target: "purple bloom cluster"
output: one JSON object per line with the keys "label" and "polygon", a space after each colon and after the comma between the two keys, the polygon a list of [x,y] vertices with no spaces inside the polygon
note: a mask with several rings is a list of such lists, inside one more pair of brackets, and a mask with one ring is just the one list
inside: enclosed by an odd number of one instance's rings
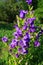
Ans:
{"label": "purple bloom cluster", "polygon": [[[34,40],[34,32],[35,33],[37,28],[34,24],[34,21],[37,19],[35,17],[29,18],[26,17],[26,20],[25,17],[25,16],[28,12],[29,11],[21,10],[20,11],[20,15],[19,15],[22,20],[24,17],[25,20],[23,25],[22,26],[20,29],[18,25],[16,25],[14,26],[16,30],[13,34],[14,37],[11,42],[10,45],[9,45],[11,50],[15,48],[17,48],[17,52],[15,54],[16,57],[18,58],[20,54],[24,55],[28,53],[28,48],[31,46],[29,45],[31,40],[31,37],[32,35]],[[34,47],[39,47],[40,46],[40,42],[38,41],[38,37],[39,38],[42,33],[43,35],[43,30],[41,28],[41,30],[35,37],[36,38],[34,42]],[[7,42],[8,40],[8,39],[5,35],[2,39],[3,42]],[[26,0],[26,1],[29,5],[32,4],[32,0]]]}
{"label": "purple bloom cluster", "polygon": [[[12,42],[10,43],[10,46],[11,48],[14,48],[18,46],[19,48],[18,48],[18,51],[17,54],[14,56],[19,57],[19,54],[25,54],[28,53],[28,50],[27,49],[29,47],[29,42],[30,42],[30,34],[27,32],[27,33],[25,33],[24,35],[22,34],[22,30],[20,30],[19,28],[18,29],[16,29],[16,32],[13,33],[13,34],[15,38],[14,39],[12,39]],[[15,33],[17,34],[15,35]],[[16,37],[16,36],[18,36]],[[16,32],[17,32],[17,33]]]}
{"label": "purple bloom cluster", "polygon": [[13,33],[13,36],[15,36],[15,38],[20,38],[18,37],[22,36],[22,32],[18,26],[16,24],[15,29],[16,27],[16,32]]}
{"label": "purple bloom cluster", "polygon": [[[22,25],[22,28],[19,28],[18,25],[15,25],[16,32],[13,33],[14,39],[13,38],[11,43],[10,46],[11,48],[17,48],[17,53],[15,54],[16,57],[19,57],[20,54],[24,55],[24,54],[27,54],[28,53],[28,50],[27,50],[31,46],[29,44],[31,39],[31,33],[34,34],[34,32],[36,32],[37,27],[34,25],[34,22],[37,19],[34,17],[33,18],[26,18],[26,21],[24,22],[24,25]],[[40,45],[39,41],[37,39],[34,41],[34,45],[35,47],[39,47]],[[42,31],[43,32],[42,30],[41,32],[38,33],[38,35],[36,36],[36,39]],[[25,32],[23,33],[23,32]],[[18,48],[17,47],[18,47]]]}

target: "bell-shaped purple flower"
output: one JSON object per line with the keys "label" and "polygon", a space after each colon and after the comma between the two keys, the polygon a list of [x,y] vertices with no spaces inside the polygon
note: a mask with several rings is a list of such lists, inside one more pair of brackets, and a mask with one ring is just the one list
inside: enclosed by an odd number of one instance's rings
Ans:
{"label": "bell-shaped purple flower", "polygon": [[22,50],[21,54],[27,54],[28,52],[29,51],[24,48],[22,48]]}
{"label": "bell-shaped purple flower", "polygon": [[2,39],[2,42],[7,42],[8,40],[8,39],[5,35]]}
{"label": "bell-shaped purple flower", "polygon": [[9,46],[12,48],[15,48],[15,45],[12,41]]}
{"label": "bell-shaped purple flower", "polygon": [[32,0],[26,0],[26,1],[29,5],[32,4]]}
{"label": "bell-shaped purple flower", "polygon": [[36,21],[36,18],[34,17],[32,18],[28,18],[27,20],[28,24],[32,24],[35,19]]}
{"label": "bell-shaped purple flower", "polygon": [[40,42],[36,40],[34,43],[35,48],[36,47],[39,47],[40,46]]}
{"label": "bell-shaped purple flower", "polygon": [[31,41],[30,40],[30,34],[26,33],[24,37],[23,36],[23,40],[25,40],[27,42]]}
{"label": "bell-shaped purple flower", "polygon": [[34,28],[30,28],[29,32],[35,32],[35,29]]}
{"label": "bell-shaped purple flower", "polygon": [[12,41],[10,45],[11,48],[16,48],[14,47],[18,46],[18,40],[16,39],[12,39]]}
{"label": "bell-shaped purple flower", "polygon": [[35,26],[33,25],[35,24],[31,24],[29,28],[29,32],[35,32],[37,27]]}
{"label": "bell-shaped purple flower", "polygon": [[19,36],[22,36],[22,30],[19,29],[17,32]]}
{"label": "bell-shaped purple flower", "polygon": [[19,36],[17,32],[14,32],[13,35],[15,38],[18,38]]}
{"label": "bell-shaped purple flower", "polygon": [[17,26],[17,31],[13,33],[13,35],[16,39],[17,38],[22,36],[22,30],[20,30]]}
{"label": "bell-shaped purple flower", "polygon": [[21,39],[18,44],[20,47],[24,47],[23,41]]}
{"label": "bell-shaped purple flower", "polygon": [[19,14],[20,18],[24,18],[26,16],[24,15],[28,13],[28,12],[24,10],[20,10],[20,16]]}
{"label": "bell-shaped purple flower", "polygon": [[18,48],[18,53],[21,54],[27,54],[28,52],[29,51],[24,48]]}

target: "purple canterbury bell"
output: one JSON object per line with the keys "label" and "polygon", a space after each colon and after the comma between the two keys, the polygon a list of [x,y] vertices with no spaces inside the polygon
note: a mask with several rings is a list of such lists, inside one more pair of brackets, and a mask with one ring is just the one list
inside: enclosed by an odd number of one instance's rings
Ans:
{"label": "purple canterbury bell", "polygon": [[40,46],[40,42],[39,41],[35,41],[34,44],[35,47],[39,47]]}
{"label": "purple canterbury bell", "polygon": [[29,13],[27,12],[29,11],[21,10],[20,11],[20,16],[19,14],[20,18],[25,18],[25,14]]}
{"label": "purple canterbury bell", "polygon": [[2,39],[3,42],[7,42],[8,40],[8,39],[5,35]]}
{"label": "purple canterbury bell", "polygon": [[29,24],[33,24],[34,22],[33,21],[37,19],[34,17],[32,18],[27,18],[28,25]]}
{"label": "purple canterbury bell", "polygon": [[26,0],[26,1],[29,5],[32,4],[32,0]]}
{"label": "purple canterbury bell", "polygon": [[11,48],[13,48],[17,46],[18,46],[18,40],[16,39],[12,39],[12,41],[10,45]]}

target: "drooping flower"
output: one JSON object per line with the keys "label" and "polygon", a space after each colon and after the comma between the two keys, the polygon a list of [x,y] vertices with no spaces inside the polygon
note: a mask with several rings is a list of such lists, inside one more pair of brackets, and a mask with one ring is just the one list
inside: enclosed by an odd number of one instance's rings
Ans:
{"label": "drooping flower", "polygon": [[27,18],[28,25],[29,24],[33,24],[34,22],[33,21],[37,19],[34,17],[32,18]]}
{"label": "drooping flower", "polygon": [[9,46],[12,48],[15,48],[15,44],[11,42]]}
{"label": "drooping flower", "polygon": [[25,40],[27,42],[31,41],[30,40],[30,34],[26,33],[23,38],[23,40]]}
{"label": "drooping flower", "polygon": [[16,38],[18,38],[22,36],[22,30],[21,30],[17,28],[17,31],[13,33],[13,36]]}
{"label": "drooping flower", "polygon": [[28,13],[28,12],[24,10],[20,10],[20,18],[24,18],[26,16],[24,15]]}
{"label": "drooping flower", "polygon": [[29,51],[24,48],[18,48],[18,53],[20,54],[24,54],[22,55],[29,53],[27,52]]}
{"label": "drooping flower", "polygon": [[19,36],[17,32],[14,32],[13,35],[15,38],[18,38]]}
{"label": "drooping flower", "polygon": [[20,47],[24,47],[23,40],[20,40],[18,44]]}
{"label": "drooping flower", "polygon": [[18,46],[18,40],[16,39],[12,39],[12,43],[11,41],[10,46],[12,48],[16,48],[14,47]]}
{"label": "drooping flower", "polygon": [[26,1],[29,5],[32,4],[32,0],[26,0]]}
{"label": "drooping flower", "polygon": [[29,30],[29,32],[35,32],[36,30],[35,26],[32,27],[32,25]]}
{"label": "drooping flower", "polygon": [[29,51],[24,48],[22,48],[22,50],[21,54],[27,54],[28,52]]}
{"label": "drooping flower", "polygon": [[2,39],[2,42],[7,42],[8,40],[8,39],[5,35]]}
{"label": "drooping flower", "polygon": [[19,29],[17,32],[19,36],[22,36],[22,30]]}
{"label": "drooping flower", "polygon": [[35,48],[36,47],[39,47],[40,46],[40,42],[36,40],[34,43]]}

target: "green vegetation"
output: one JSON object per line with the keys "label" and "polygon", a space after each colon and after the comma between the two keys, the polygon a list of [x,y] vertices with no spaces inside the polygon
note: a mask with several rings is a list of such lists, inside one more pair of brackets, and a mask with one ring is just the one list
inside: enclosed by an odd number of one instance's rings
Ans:
{"label": "green vegetation", "polygon": [[[2,43],[1,39],[3,36],[7,36],[8,38],[12,39],[12,34],[14,30],[14,28],[13,27],[16,22],[16,15],[19,15],[19,10],[22,9],[26,9],[24,10],[28,9],[28,5],[23,1],[25,0],[22,0],[18,2],[15,1],[17,0],[9,0],[5,2],[1,2],[0,0],[0,65],[9,65],[10,62],[10,65],[14,65],[16,64],[12,62],[14,62],[12,58],[9,54],[10,53],[6,51],[8,51],[8,49],[4,43],[3,45],[3,41]],[[43,65],[43,34],[40,38],[40,40],[41,46],[39,48],[35,48],[35,49],[33,47],[30,49],[29,50],[34,49],[32,52],[31,50],[32,55],[30,54],[31,55],[27,54],[26,57],[24,57],[20,65],[25,65],[25,62],[28,62],[28,65]],[[35,0],[37,1],[33,0],[33,4],[35,12],[35,16],[39,19],[35,22],[38,22],[35,24],[41,26],[42,26],[43,29],[43,4],[43,0]],[[12,23],[14,20],[15,23],[14,24]],[[39,21],[38,23],[39,20],[41,24],[39,25]],[[10,43],[10,39],[9,41],[8,45]],[[35,3],[35,4],[34,5],[34,3]],[[18,6],[18,4],[19,4],[19,5]],[[24,7],[24,5],[25,5],[25,6]],[[4,21],[4,22],[3,23],[3,21]],[[9,22],[10,22],[10,23],[9,24]],[[10,59],[12,60],[9,60]]]}

